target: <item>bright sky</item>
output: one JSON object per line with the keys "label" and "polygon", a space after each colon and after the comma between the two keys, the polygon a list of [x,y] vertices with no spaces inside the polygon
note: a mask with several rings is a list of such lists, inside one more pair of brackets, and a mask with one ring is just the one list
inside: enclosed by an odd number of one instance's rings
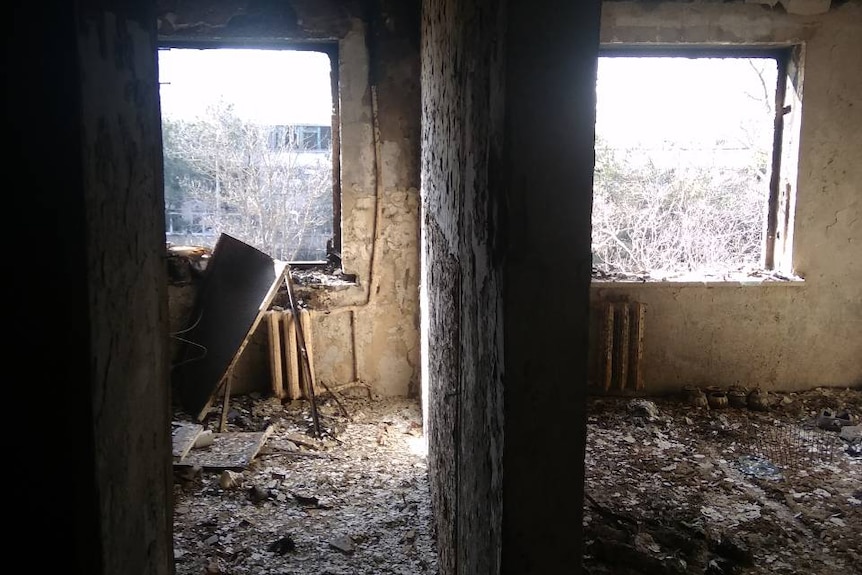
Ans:
{"label": "bright sky", "polygon": [[[772,120],[764,103],[764,90],[757,73],[747,60],[735,58],[690,59],[681,58],[603,57],[599,59],[597,90],[597,131],[613,146],[630,146],[640,141],[648,147],[661,144],[664,140],[684,140],[711,145],[720,137],[732,141],[740,136],[740,124],[766,136],[771,146]],[[769,98],[774,98],[777,70],[773,60],[760,59],[753,62],[764,70],[763,78]]]}
{"label": "bright sky", "polygon": [[159,51],[159,72],[162,113],[167,116],[190,119],[203,114],[207,105],[215,103],[220,97],[235,104],[235,110],[241,118],[266,124],[331,124],[332,107],[329,57],[324,53],[307,51],[236,49],[171,49]]}
{"label": "bright sky", "polygon": [[[679,58],[604,57],[599,59],[597,90],[597,132],[612,146],[658,146],[665,140],[686,140],[711,146],[716,139],[739,140],[741,123],[771,141],[771,119],[765,112],[760,78],[747,60],[731,58],[695,59]],[[235,104],[236,111],[242,118],[268,124],[331,124],[330,58],[324,53],[305,51],[236,49],[172,49],[159,51],[162,112],[168,116],[190,118],[201,114],[220,97]],[[771,99],[777,77],[774,60],[754,60],[764,71],[763,79]]]}

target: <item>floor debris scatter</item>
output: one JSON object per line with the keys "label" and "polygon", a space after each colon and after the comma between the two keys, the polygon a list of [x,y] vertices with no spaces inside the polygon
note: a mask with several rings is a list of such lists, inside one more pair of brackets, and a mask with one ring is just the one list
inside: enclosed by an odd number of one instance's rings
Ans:
{"label": "floor debris scatter", "polygon": [[[862,389],[819,389],[796,393],[750,392],[745,402],[707,403],[687,392],[663,398],[594,396],[588,402],[584,513],[584,573],[591,575],[733,575],[862,573]],[[224,433],[219,433],[222,405],[213,405],[200,423],[178,409],[174,412],[174,550],[176,575],[437,575],[438,569],[420,409],[416,399],[355,397],[320,395],[318,405],[322,434],[317,438],[307,402],[286,402],[255,394],[231,398]]]}
{"label": "floor debris scatter", "polygon": [[[205,453],[214,443],[191,449],[174,470],[174,551],[176,575],[436,575],[437,563],[419,400],[357,397],[339,398],[348,415],[329,397],[319,397],[318,405],[322,434],[316,438],[306,402],[285,402],[255,394],[230,398],[226,432],[236,434],[266,432],[265,442],[247,466],[241,458],[233,469],[193,463],[207,460]],[[175,427],[197,423],[218,435],[221,405],[214,405],[201,423],[178,410],[174,410]]]}
{"label": "floor debris scatter", "polygon": [[641,399],[608,396],[591,398],[588,410],[584,522],[585,542],[584,573],[596,575],[679,574],[825,574],[860,575],[862,569],[862,464],[857,431],[862,415],[862,389],[818,389],[797,393],[770,393],[764,408],[712,408],[679,398]]}

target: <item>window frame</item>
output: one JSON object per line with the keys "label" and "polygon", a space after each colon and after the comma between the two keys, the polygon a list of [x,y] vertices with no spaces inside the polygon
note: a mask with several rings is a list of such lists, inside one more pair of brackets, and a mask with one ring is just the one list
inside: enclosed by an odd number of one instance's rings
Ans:
{"label": "window frame", "polygon": [[169,37],[165,38],[160,37],[157,42],[157,50],[182,49],[207,50],[214,49],[239,49],[293,51],[309,51],[327,54],[330,64],[330,83],[332,107],[331,133],[332,183],[332,208],[333,212],[332,237],[325,247],[327,259],[318,261],[289,261],[292,266],[303,268],[313,268],[326,264],[334,259],[340,263],[340,256],[342,249],[341,221],[342,217],[341,203],[342,199],[341,178],[341,120],[339,94],[339,42],[332,40],[285,41],[257,41],[226,39],[186,39]]}
{"label": "window frame", "polygon": [[[774,95],[774,118],[771,168],[764,222],[764,240],[761,252],[761,266],[763,270],[771,272],[776,270],[776,242],[778,230],[780,205],[779,206],[783,143],[785,139],[784,128],[785,123],[784,118],[791,110],[785,103],[788,77],[792,71],[792,67],[801,68],[799,62],[801,50],[799,46],[790,44],[757,46],[751,45],[703,45],[681,44],[632,44],[602,43],[599,48],[598,58],[611,57],[667,57],[696,59],[703,58],[754,58],[775,59],[777,67],[777,77]],[[788,209],[784,219],[789,217]]]}

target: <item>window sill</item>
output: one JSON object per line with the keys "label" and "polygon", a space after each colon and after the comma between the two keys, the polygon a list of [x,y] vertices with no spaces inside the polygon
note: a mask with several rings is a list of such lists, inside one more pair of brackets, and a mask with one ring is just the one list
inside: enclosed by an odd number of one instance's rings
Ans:
{"label": "window sill", "polygon": [[292,282],[298,287],[312,289],[328,289],[333,290],[348,289],[359,285],[355,274],[344,274],[338,262],[294,262],[289,264]]}
{"label": "window sill", "polygon": [[656,286],[691,287],[737,287],[760,286],[800,286],[805,284],[804,279],[797,276],[760,270],[741,272],[732,272],[712,274],[671,274],[661,275],[654,273],[636,274],[606,273],[593,269],[592,286],[613,287],[630,287],[634,285]]}
{"label": "window sill", "polygon": [[742,281],[711,281],[647,281],[643,282],[633,281],[603,280],[597,280],[593,279],[591,283],[591,287],[609,288],[630,288],[635,286],[647,288],[677,288],[700,287],[712,288],[715,287],[752,287],[799,286],[805,285],[805,280],[775,281],[760,281],[756,280]]}

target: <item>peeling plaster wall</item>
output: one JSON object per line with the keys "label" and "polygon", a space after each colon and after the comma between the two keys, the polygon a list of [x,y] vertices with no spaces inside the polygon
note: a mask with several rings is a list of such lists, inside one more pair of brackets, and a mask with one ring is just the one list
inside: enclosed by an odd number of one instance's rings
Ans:
{"label": "peeling plaster wall", "polygon": [[593,284],[593,299],[624,295],[647,304],[644,374],[647,391],[662,392],[676,391],[684,384],[743,385],[790,391],[822,386],[861,386],[862,378],[862,144],[862,2],[847,2],[822,15],[796,16],[760,5],[673,3],[641,6],[630,2],[613,2],[603,5],[602,41],[606,43],[729,43],[804,44],[804,76],[793,255],[793,269],[806,280],[802,283],[757,285],[723,284]]}
{"label": "peeling plaster wall", "polygon": [[[419,375],[419,79],[419,1],[397,2],[393,0],[312,2],[301,0],[261,4],[240,0],[214,2],[166,0],[160,2],[160,37],[164,40],[314,41],[335,39],[339,46],[340,117],[341,123],[341,204],[342,262],[345,273],[357,275],[357,285],[350,287],[297,286],[297,294],[313,310],[315,377],[333,387],[358,381],[369,383],[376,394],[397,396],[418,395]],[[235,369],[234,392],[269,389],[266,330],[261,326],[254,335]]]}

